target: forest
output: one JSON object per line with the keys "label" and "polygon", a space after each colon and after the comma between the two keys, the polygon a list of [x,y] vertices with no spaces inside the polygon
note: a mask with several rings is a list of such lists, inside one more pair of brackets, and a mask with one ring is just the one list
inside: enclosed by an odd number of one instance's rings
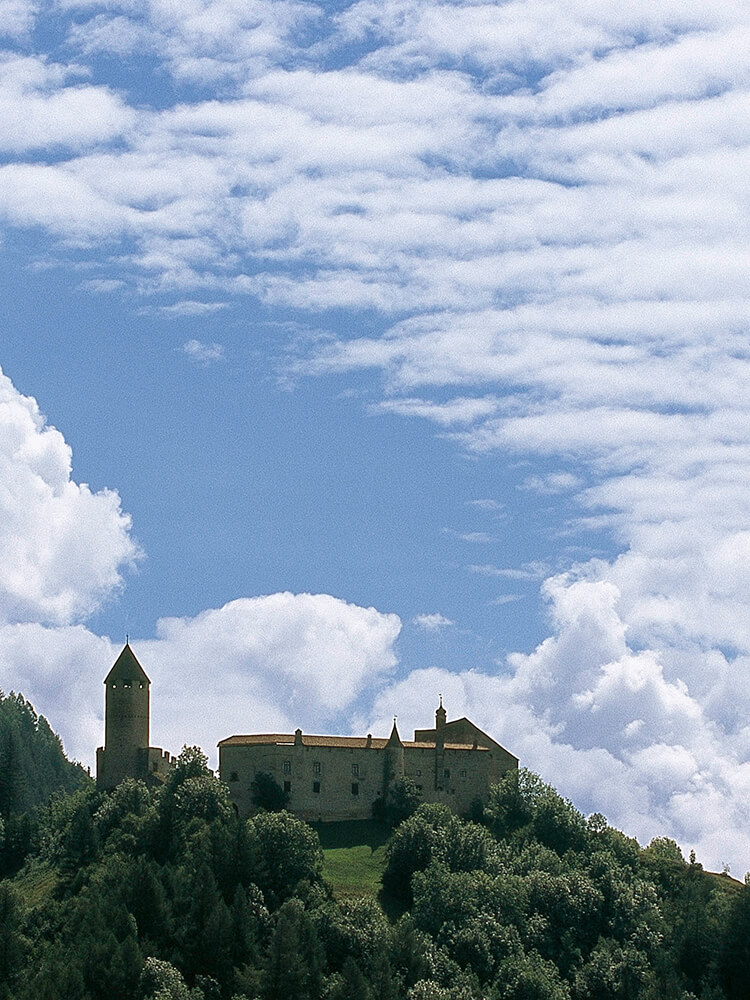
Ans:
{"label": "forest", "polygon": [[462,819],[440,805],[419,804],[401,790],[399,811],[392,813],[380,893],[338,895],[323,878],[323,855],[317,830],[285,811],[260,811],[246,822],[237,818],[225,786],[213,776],[200,749],[185,748],[163,786],[155,791],[132,779],[103,794],[80,768],[65,760],[59,740],[21,697],[0,698],[0,750],[3,780],[0,816],[0,1000],[437,1000],[745,1000],[750,994],[750,885],[704,871],[694,857],[686,861],[674,841],[659,837],[643,848],[595,814],[586,818],[535,773],[521,769],[493,788],[487,806]]}

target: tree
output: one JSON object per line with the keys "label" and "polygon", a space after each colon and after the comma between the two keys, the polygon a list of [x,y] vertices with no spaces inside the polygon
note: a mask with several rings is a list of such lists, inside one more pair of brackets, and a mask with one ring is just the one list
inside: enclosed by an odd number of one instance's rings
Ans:
{"label": "tree", "polygon": [[248,828],[255,841],[256,861],[253,879],[263,893],[266,901],[271,908],[275,908],[291,897],[300,880],[319,881],[321,876],[323,857],[318,837],[315,831],[307,824],[285,811],[276,813],[261,813],[248,821]]}
{"label": "tree", "polygon": [[391,827],[396,827],[415,812],[422,800],[422,794],[414,781],[410,777],[402,776],[389,781],[386,797],[378,799],[373,803],[373,816],[376,820],[387,822]]}
{"label": "tree", "polygon": [[9,1000],[13,995],[13,986],[22,965],[26,943],[21,932],[21,915],[19,898],[13,886],[5,880],[0,885],[0,1000]]}
{"label": "tree", "polygon": [[145,1000],[204,1000],[203,992],[198,989],[189,990],[180,972],[168,962],[151,957],[146,959],[141,982],[143,993]]}
{"label": "tree", "polygon": [[276,925],[271,938],[265,964],[264,993],[267,1000],[277,1000],[288,997],[297,1000],[318,1000],[322,979],[323,951],[314,926],[299,899],[290,899],[278,911]]}
{"label": "tree", "polygon": [[258,772],[251,783],[251,797],[253,805],[258,809],[262,809],[271,812],[277,812],[286,808],[289,802],[290,794],[284,790],[270,773]]}

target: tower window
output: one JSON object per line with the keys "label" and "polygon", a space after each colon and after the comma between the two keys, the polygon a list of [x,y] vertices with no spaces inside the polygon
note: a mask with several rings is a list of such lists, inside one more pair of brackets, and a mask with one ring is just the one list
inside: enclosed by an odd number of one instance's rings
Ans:
{"label": "tower window", "polygon": [[313,765],[313,773],[317,775],[321,774],[321,766],[320,762],[314,762]]}
{"label": "tower window", "polygon": [[318,794],[320,793],[320,781],[314,781],[313,784],[313,793]]}
{"label": "tower window", "polygon": [[417,777],[421,777],[422,776],[422,772],[421,769],[417,769],[415,773]]}
{"label": "tower window", "polygon": [[283,786],[285,794],[286,793],[291,793],[291,783],[289,780],[285,780]]}
{"label": "tower window", "polygon": [[359,783],[357,782],[353,782],[351,786],[351,792],[353,796],[358,796],[359,794]]}
{"label": "tower window", "polygon": [[357,777],[359,774],[359,767],[358,763],[353,763],[352,766],[352,776]]}
{"label": "tower window", "polygon": [[461,770],[460,775],[461,778],[466,778],[467,776],[467,771],[465,770]]}
{"label": "tower window", "polygon": [[446,769],[448,768],[444,769],[444,777],[445,779],[449,779],[450,777],[450,769]]}
{"label": "tower window", "polygon": [[283,763],[283,774],[291,774],[291,761],[286,759]]}

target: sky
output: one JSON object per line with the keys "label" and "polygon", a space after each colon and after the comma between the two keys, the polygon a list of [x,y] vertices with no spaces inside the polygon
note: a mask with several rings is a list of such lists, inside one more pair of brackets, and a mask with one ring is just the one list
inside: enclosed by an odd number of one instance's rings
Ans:
{"label": "sky", "polygon": [[596,810],[640,842],[669,835],[711,869],[750,870],[750,249],[750,12],[741,2],[569,0],[337,0],[0,0],[0,688],[22,692],[60,733],[68,754],[90,765],[103,738],[103,679],[127,636],[152,682],[152,742],[171,750],[198,743],[216,763],[215,743],[236,732],[292,731],[387,734],[395,714],[403,737],[430,723],[441,693],[450,718],[469,716],[588,814]]}

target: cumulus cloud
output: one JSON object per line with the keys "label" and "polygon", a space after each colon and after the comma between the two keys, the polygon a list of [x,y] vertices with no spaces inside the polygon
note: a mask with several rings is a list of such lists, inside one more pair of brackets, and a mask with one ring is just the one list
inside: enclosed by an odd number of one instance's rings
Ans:
{"label": "cumulus cloud", "polygon": [[[293,731],[298,725],[309,732],[342,731],[346,716],[374,686],[390,676],[396,662],[394,644],[402,626],[397,616],[353,605],[328,595],[279,593],[261,597],[243,598],[191,618],[171,618],[158,621],[156,638],[130,639],[134,650],[152,682],[152,741],[176,753],[184,743],[201,745],[215,763],[217,742],[235,733]],[[62,734],[67,752],[92,766],[95,748],[103,742],[104,679],[121,646],[80,627],[55,628],[24,624],[0,626],[0,689],[21,691]]]}
{"label": "cumulus cloud", "polygon": [[750,853],[748,791],[750,787],[750,729],[746,726],[732,738],[705,710],[714,698],[726,698],[721,673],[713,674],[703,694],[673,676],[654,651],[633,649],[627,644],[627,627],[619,612],[620,594],[610,582],[567,575],[550,579],[545,585],[554,632],[530,654],[512,654],[494,670],[451,672],[441,668],[417,670],[379,691],[370,718],[361,718],[361,725],[381,732],[396,711],[403,735],[426,724],[425,707],[433,704],[441,691],[450,718],[466,715],[546,777],[585,811],[603,811],[613,823],[645,841],[668,830],[687,850],[694,849],[708,867],[720,868],[728,858],[736,874],[744,873]]}
{"label": "cumulus cloud", "polygon": [[86,484],[78,484],[71,479],[71,452],[61,433],[46,423],[34,399],[21,394],[0,371],[0,593],[0,622],[40,621],[65,624],[88,615],[123,584],[123,571],[133,566],[140,552],[132,537],[130,517],[122,511],[118,494],[110,489],[93,493]]}

